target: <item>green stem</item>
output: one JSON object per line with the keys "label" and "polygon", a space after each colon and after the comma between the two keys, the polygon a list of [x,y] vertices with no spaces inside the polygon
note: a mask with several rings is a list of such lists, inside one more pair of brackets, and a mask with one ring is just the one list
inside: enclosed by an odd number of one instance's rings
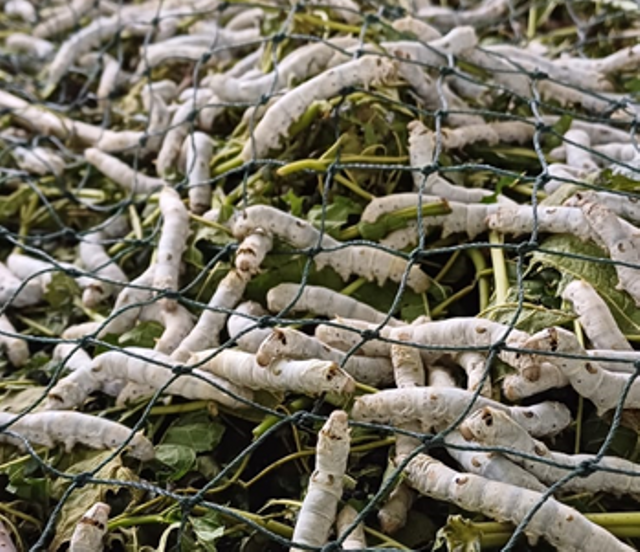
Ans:
{"label": "green stem", "polygon": [[495,302],[497,306],[505,302],[508,295],[509,282],[507,272],[503,248],[501,247],[504,243],[503,235],[491,230],[489,234],[489,240],[491,244],[499,247],[491,247],[490,251],[492,263],[494,271],[495,292],[496,298]]}
{"label": "green stem", "polygon": [[[618,513],[588,513],[584,515],[588,520],[602,527],[617,537],[626,538],[636,538],[640,537],[640,512],[622,512]],[[487,522],[472,522],[471,526],[480,533],[480,540],[482,549],[493,548],[504,545],[510,537],[513,531],[513,526],[505,523]]]}
{"label": "green stem", "polygon": [[487,267],[486,260],[479,249],[469,249],[466,253],[474,265],[476,273],[476,278],[478,282],[479,300],[480,312],[481,312],[488,308],[490,301],[490,293],[489,284],[487,278],[482,275],[486,273]]}
{"label": "green stem", "polygon": [[475,289],[475,282],[461,289],[434,307],[433,307],[431,311],[431,315],[434,319],[445,311],[447,307],[464,297],[470,293]]}

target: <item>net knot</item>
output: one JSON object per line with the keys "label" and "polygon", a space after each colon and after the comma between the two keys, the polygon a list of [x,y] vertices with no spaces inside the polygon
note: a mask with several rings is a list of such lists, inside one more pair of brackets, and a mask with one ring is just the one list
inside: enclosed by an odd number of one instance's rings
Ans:
{"label": "net knot", "polygon": [[274,45],[276,45],[284,41],[287,37],[285,33],[275,33],[271,38],[271,40]]}
{"label": "net knot", "polygon": [[92,474],[88,472],[84,472],[77,474],[73,479],[73,481],[77,488],[79,488],[83,487],[90,482],[91,478],[92,478]]}
{"label": "net knot", "polygon": [[256,325],[258,329],[262,329],[269,328],[273,326],[273,322],[271,317],[269,315],[265,315],[263,316],[262,316],[256,320]]}
{"label": "net knot", "polygon": [[579,477],[587,477],[595,473],[598,469],[596,465],[597,461],[593,459],[583,460],[576,468],[576,471]]}
{"label": "net knot", "polygon": [[210,51],[203,53],[200,59],[200,61],[204,64],[205,64],[211,59],[212,55],[212,54]]}
{"label": "net knot", "polygon": [[517,246],[516,250],[519,255],[525,255],[533,252],[539,248],[539,244],[535,241],[528,241],[522,243]]}
{"label": "net knot", "polygon": [[635,360],[633,363],[634,372],[636,373],[640,373],[640,360]]}
{"label": "net knot", "polygon": [[178,375],[176,376],[187,375],[193,374],[192,373],[193,368],[189,366],[188,366],[180,364],[173,366],[171,370],[173,374]]}
{"label": "net knot", "polygon": [[366,329],[361,332],[361,337],[367,341],[379,339],[380,335],[379,330]]}
{"label": "net knot", "polygon": [[454,68],[447,65],[443,65],[439,67],[439,74],[444,77],[453,75],[455,72]]}
{"label": "net knot", "polygon": [[326,544],[321,548],[321,552],[336,552],[343,549],[337,542],[333,541]]}
{"label": "net knot", "polygon": [[530,77],[534,80],[545,80],[549,78],[549,75],[545,72],[536,69],[529,73]]}

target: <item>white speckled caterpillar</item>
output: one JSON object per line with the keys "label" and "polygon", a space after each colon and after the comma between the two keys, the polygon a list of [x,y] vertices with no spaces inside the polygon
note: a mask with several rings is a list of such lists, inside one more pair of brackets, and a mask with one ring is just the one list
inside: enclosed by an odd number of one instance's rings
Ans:
{"label": "white speckled caterpillar", "polygon": [[303,552],[295,544],[317,547],[321,547],[326,544],[332,526],[335,520],[338,503],[342,496],[343,486],[343,480],[345,475],[350,447],[350,440],[347,414],[343,411],[338,410],[333,412],[318,434],[318,440],[316,448],[316,465],[310,479],[308,489],[297,518],[292,539],[294,545],[289,552]]}
{"label": "white speckled caterpillar", "polygon": [[381,423],[391,423],[396,426],[413,421],[419,421],[423,431],[430,431],[433,427],[443,428],[454,422],[459,415],[471,405],[471,412],[489,405],[507,413],[515,419],[533,435],[539,436],[556,434],[563,430],[572,420],[567,408],[560,403],[545,402],[527,407],[508,406],[480,396],[474,398],[474,394],[462,389],[451,388],[416,387],[412,388],[383,390],[371,395],[366,395],[356,399],[351,413],[353,420]]}
{"label": "white speckled caterpillar", "polygon": [[[119,423],[107,419],[71,411],[46,411],[24,415],[18,419],[12,414],[0,412],[0,424],[10,426],[6,429],[22,436],[32,445],[40,445],[51,449],[58,444],[64,445],[66,451],[70,452],[77,443],[96,449],[119,448],[131,435],[131,429]],[[136,433],[128,444],[130,455],[144,461],[151,460],[154,456],[153,446],[149,440],[140,433]],[[0,440],[7,441],[20,447],[24,446],[22,440],[12,436],[0,435]]]}
{"label": "white speckled caterpillar", "polygon": [[[520,465],[545,483],[552,484],[562,479],[585,462],[593,462],[597,457],[589,454],[567,454],[550,450],[546,445],[530,436],[525,429],[503,412],[487,407],[473,413],[460,425],[460,431],[466,439],[476,441],[484,446],[496,446],[505,447],[546,461],[545,463],[523,457],[519,454],[506,454],[507,458]],[[596,461],[597,471],[588,475],[573,478],[563,484],[559,491],[570,493],[587,493],[608,492],[618,496],[628,494],[636,500],[640,497],[640,465],[618,457],[605,456]],[[608,470],[620,470],[615,472]]]}

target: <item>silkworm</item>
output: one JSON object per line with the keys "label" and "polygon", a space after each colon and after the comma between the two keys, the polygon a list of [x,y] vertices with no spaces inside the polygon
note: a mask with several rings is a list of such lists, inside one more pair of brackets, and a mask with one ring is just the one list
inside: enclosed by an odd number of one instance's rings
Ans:
{"label": "silkworm", "polygon": [[327,392],[332,392],[342,395],[354,393],[355,383],[352,377],[338,366],[335,362],[319,359],[296,360],[292,359],[274,359],[267,367],[259,365],[254,355],[245,352],[227,349],[216,353],[212,351],[203,351],[193,354],[189,360],[189,364],[197,366],[202,370],[216,375],[238,385],[249,389],[299,393],[315,396]]}
{"label": "silkworm", "polygon": [[[131,429],[119,423],[103,418],[71,411],[45,411],[25,415],[18,419],[12,414],[0,412],[0,424],[7,425],[7,429],[23,437],[32,445],[40,445],[50,449],[59,444],[64,445],[65,450],[68,454],[76,444],[81,444],[90,448],[97,449],[119,448],[131,437],[132,433]],[[153,459],[155,455],[152,443],[140,432],[134,434],[127,446],[129,454],[143,461],[147,461]],[[7,441],[20,447],[24,447],[22,441],[12,436],[1,435],[1,439]]]}
{"label": "silkworm", "polygon": [[[241,302],[234,310],[234,313],[227,319],[227,330],[230,338],[235,340],[239,348],[247,352],[255,354],[258,350],[260,345],[265,338],[271,334],[271,328],[259,328],[256,323],[259,318],[269,313],[258,303],[251,301]],[[249,328],[255,328],[240,336],[238,335]]]}
{"label": "silkworm", "polygon": [[20,367],[28,362],[30,355],[29,348],[27,342],[19,337],[20,335],[8,318],[4,315],[0,315],[0,347],[6,355],[11,363],[15,367]]}
{"label": "silkworm", "polygon": [[399,389],[389,389],[357,398],[352,409],[351,416],[354,420],[385,424],[390,423],[395,426],[414,421],[419,422],[423,431],[430,431],[434,426],[441,430],[451,424],[469,407],[474,411],[487,406],[491,406],[508,414],[535,436],[554,435],[565,429],[571,421],[570,413],[564,404],[546,402],[527,407],[508,406],[457,388],[414,387]]}
{"label": "silkworm", "polygon": [[69,552],[102,552],[103,548],[103,539],[107,532],[108,517],[111,510],[110,506],[101,502],[97,502],[89,508],[85,514],[79,520],[73,532],[69,545]]}
{"label": "silkworm", "polygon": [[282,283],[270,289],[267,294],[267,301],[270,312],[278,313],[290,305],[290,312],[308,312],[318,316],[353,318],[377,324],[386,323],[391,326],[404,325],[400,321],[383,313],[356,299],[321,286],[303,285],[292,283]]}

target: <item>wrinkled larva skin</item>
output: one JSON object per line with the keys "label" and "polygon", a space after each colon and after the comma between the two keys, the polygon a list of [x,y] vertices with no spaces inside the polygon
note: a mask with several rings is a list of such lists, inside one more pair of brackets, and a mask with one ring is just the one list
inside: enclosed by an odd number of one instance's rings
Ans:
{"label": "wrinkled larva skin", "polygon": [[[461,425],[460,431],[466,437],[475,441],[484,446],[496,446],[508,448],[545,460],[550,463],[544,463],[528,459],[518,455],[507,455],[511,460],[522,466],[541,481],[548,484],[556,483],[582,464],[596,460],[596,456],[587,454],[567,454],[550,450],[546,445],[530,436],[526,430],[506,414],[489,407],[472,413]],[[586,476],[576,477],[564,483],[559,492],[576,493],[588,493],[607,492],[618,496],[629,494],[637,501],[640,496],[640,465],[618,457],[604,456],[597,461],[599,470]],[[620,471],[617,473],[607,471],[607,468]]]}
{"label": "wrinkled larva skin", "polygon": [[[121,424],[99,417],[72,411],[46,411],[26,415],[16,420],[8,429],[24,437],[33,445],[41,445],[51,449],[58,444],[62,444],[67,452],[71,451],[76,444],[80,444],[96,449],[119,448],[131,435],[131,429]],[[130,454],[139,459],[145,461],[151,460],[155,455],[153,446],[149,440],[140,433],[136,433],[128,444]],[[0,412],[0,424],[9,424],[16,416]],[[22,440],[2,436],[3,439],[19,446],[24,446]]]}
{"label": "wrinkled larva skin", "polygon": [[[543,496],[541,493],[512,485],[489,480],[473,474],[462,474],[455,471],[429,456],[419,454],[409,462],[404,471],[405,479],[412,487],[425,496],[452,503],[465,510],[482,513],[493,519],[518,525],[529,513],[532,509],[540,504]],[[524,533],[532,539],[542,537],[560,550],[571,552],[600,552],[604,550],[615,552],[632,552],[634,549],[624,544],[603,528],[591,522],[576,510],[565,505],[552,498],[547,498],[525,528]]]}
{"label": "wrinkled larva skin", "polygon": [[[327,542],[330,531],[335,519],[338,503],[342,496],[344,475],[345,476],[350,446],[350,440],[347,414],[343,411],[338,410],[333,412],[319,433],[316,449],[316,465],[310,479],[308,489],[297,519],[292,539],[294,543],[312,546],[321,547]],[[302,550],[292,546],[291,552],[298,552]]]}
{"label": "wrinkled larva skin", "polygon": [[98,502],[92,506],[80,519],[77,524],[69,544],[69,552],[101,552],[103,549],[103,540],[107,530],[108,518],[111,510],[110,506],[102,502]]}

